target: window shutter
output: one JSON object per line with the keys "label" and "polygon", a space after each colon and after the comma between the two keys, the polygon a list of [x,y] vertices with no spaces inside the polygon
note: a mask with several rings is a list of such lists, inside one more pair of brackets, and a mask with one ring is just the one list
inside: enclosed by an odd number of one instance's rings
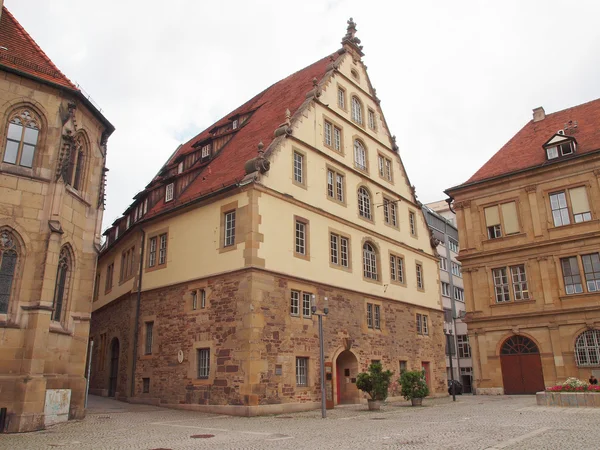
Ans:
{"label": "window shutter", "polygon": [[588,212],[590,212],[590,209],[587,196],[586,188],[582,186],[577,188],[571,189],[569,191],[573,213],[574,214],[578,214]]}
{"label": "window shutter", "polygon": [[502,213],[504,224],[504,231],[506,235],[517,233],[519,232],[519,227],[517,215],[516,204],[515,202],[509,202],[501,205]]}
{"label": "window shutter", "polygon": [[500,220],[499,215],[498,206],[495,206],[491,207],[485,208],[484,213],[485,211],[486,226],[488,227],[500,224]]}

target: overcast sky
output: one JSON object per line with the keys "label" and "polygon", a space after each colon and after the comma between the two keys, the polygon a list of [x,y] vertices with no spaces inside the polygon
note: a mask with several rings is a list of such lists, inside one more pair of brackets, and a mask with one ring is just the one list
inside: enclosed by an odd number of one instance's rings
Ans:
{"label": "overcast sky", "polygon": [[365,54],[364,60],[392,133],[396,135],[405,167],[421,201],[428,202],[445,198],[442,190],[465,181],[531,118],[531,110],[541,105],[549,113],[600,97],[600,1],[531,0],[473,1],[424,0],[387,2],[346,0],[287,2],[282,1],[128,0],[5,0],[5,4],[53,61],[72,80],[81,84],[117,129],[108,142],[108,185],[104,227],[120,215],[178,146],[274,82],[339,49],[348,17],[354,17]]}

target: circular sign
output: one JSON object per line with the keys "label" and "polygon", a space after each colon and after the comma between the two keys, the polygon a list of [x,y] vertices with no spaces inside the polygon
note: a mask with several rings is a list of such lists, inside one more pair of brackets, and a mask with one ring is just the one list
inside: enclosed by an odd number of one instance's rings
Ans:
{"label": "circular sign", "polygon": [[179,350],[178,353],[177,358],[179,363],[181,364],[183,362],[184,358],[184,354],[182,350]]}

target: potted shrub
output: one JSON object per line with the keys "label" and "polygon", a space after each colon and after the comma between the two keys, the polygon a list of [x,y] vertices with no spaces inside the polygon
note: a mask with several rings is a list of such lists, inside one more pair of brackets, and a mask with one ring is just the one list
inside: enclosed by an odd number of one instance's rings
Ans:
{"label": "potted shrub", "polygon": [[382,367],[381,363],[373,363],[368,367],[368,372],[358,373],[356,384],[357,388],[367,393],[371,397],[368,400],[368,404],[369,410],[380,410],[381,403],[387,399],[388,395],[388,389],[393,372],[389,370],[384,371]]}
{"label": "potted shrub", "polygon": [[419,371],[406,371],[401,374],[399,381],[401,385],[401,393],[406,400],[411,400],[413,406],[420,406],[422,403],[422,399],[429,394],[429,389],[423,372]]}

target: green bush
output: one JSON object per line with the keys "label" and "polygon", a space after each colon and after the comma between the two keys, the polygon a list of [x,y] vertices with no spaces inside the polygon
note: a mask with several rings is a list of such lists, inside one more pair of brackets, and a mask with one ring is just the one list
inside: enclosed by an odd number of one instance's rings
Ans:
{"label": "green bush", "polygon": [[401,385],[401,393],[406,400],[410,400],[414,398],[423,398],[430,394],[423,371],[406,371],[401,374],[399,381]]}
{"label": "green bush", "polygon": [[393,376],[393,372],[389,370],[383,371],[381,363],[373,363],[368,367],[368,372],[358,373],[356,384],[357,388],[369,394],[372,400],[378,400],[383,401],[387,399],[388,395],[388,390],[391,378]]}

